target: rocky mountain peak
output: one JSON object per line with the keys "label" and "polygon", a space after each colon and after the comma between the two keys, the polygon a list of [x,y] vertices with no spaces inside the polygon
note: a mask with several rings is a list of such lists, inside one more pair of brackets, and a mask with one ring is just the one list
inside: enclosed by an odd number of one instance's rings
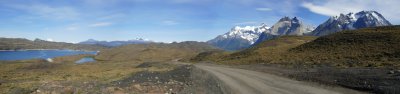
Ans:
{"label": "rocky mountain peak", "polygon": [[381,14],[375,11],[362,11],[355,13],[341,14],[338,16],[334,16],[330,18],[325,22],[317,27],[312,33],[312,35],[319,36],[327,35],[333,33],[338,32],[344,30],[352,30],[362,28],[380,26],[388,26],[392,24],[386,20]]}
{"label": "rocky mountain peak", "polygon": [[375,11],[362,11],[360,12],[355,14],[357,17],[358,18],[354,25],[354,27],[359,28],[369,27],[382,26],[386,26],[393,25],[388,21],[379,13]]}
{"label": "rocky mountain peak", "polygon": [[284,17],[279,20],[279,22],[288,21],[292,21],[290,20],[292,19],[287,16]]}
{"label": "rocky mountain peak", "polygon": [[223,49],[230,50],[236,50],[248,47],[249,46],[255,42],[259,37],[259,35],[263,32],[264,32],[268,31],[270,27],[269,27],[265,24],[263,23],[258,26],[237,26],[233,27],[230,31],[222,35],[220,35],[213,39],[206,42],[212,45],[216,46]]}
{"label": "rocky mountain peak", "polygon": [[296,17],[295,17],[291,19],[292,23],[299,23],[299,19]]}
{"label": "rocky mountain peak", "polygon": [[271,27],[270,31],[272,35],[279,35],[277,36],[286,35],[304,35],[304,33],[309,32],[306,30],[310,30],[308,28],[309,26],[304,25],[301,20],[300,20],[296,17],[291,18],[287,17],[283,17],[275,24]]}
{"label": "rocky mountain peak", "polygon": [[255,43],[256,44],[257,44],[263,41],[271,39],[278,36],[291,35],[298,35],[296,36],[306,35],[313,30],[315,29],[311,26],[303,24],[301,20],[296,17],[291,18],[287,17],[283,17],[275,24],[271,27],[269,31],[265,32],[263,32]]}

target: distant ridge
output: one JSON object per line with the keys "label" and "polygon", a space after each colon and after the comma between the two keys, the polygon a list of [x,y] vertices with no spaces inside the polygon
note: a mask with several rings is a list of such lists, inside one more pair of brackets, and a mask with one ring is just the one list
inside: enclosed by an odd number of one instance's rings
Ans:
{"label": "distant ridge", "polygon": [[123,41],[100,41],[92,39],[89,39],[85,41],[80,42],[77,44],[85,44],[98,45],[110,47],[114,47],[119,46],[131,44],[141,44],[154,43],[153,41],[141,38],[136,38],[138,39]]}
{"label": "distant ridge", "polygon": [[56,42],[48,41],[40,39],[30,40],[22,38],[0,38],[0,50],[15,50],[34,49],[63,49],[82,50],[99,50],[107,48],[107,47],[97,45],[81,44],[77,44],[61,42]]}

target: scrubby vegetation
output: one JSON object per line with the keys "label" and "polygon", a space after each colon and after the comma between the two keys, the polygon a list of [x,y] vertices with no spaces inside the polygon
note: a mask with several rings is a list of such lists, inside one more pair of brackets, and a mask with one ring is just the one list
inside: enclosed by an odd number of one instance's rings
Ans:
{"label": "scrubby vegetation", "polygon": [[90,50],[94,51],[97,50],[106,49],[107,47],[96,45],[78,44],[67,43],[61,42],[53,42],[37,39],[33,41],[27,39],[19,38],[0,38],[0,50],[14,50],[33,49],[64,49],[83,50]]}
{"label": "scrubby vegetation", "polygon": [[[169,64],[162,63],[150,64],[146,67],[137,67],[140,65],[144,65],[139,61],[126,61],[122,62],[112,61],[97,61],[93,63],[75,64],[74,62],[79,59],[91,55],[78,55],[74,56],[68,56],[55,58],[53,62],[48,62],[44,60],[31,60],[9,61],[0,61],[0,93],[14,94],[29,93],[89,93],[115,93],[114,88],[118,89],[118,87],[114,86],[114,82],[131,76],[138,72],[144,71],[155,72],[162,72],[166,71],[173,70],[176,66]],[[128,91],[131,92],[139,92],[137,91]],[[157,64],[165,64],[162,66]],[[111,88],[110,91],[106,89]]]}
{"label": "scrubby vegetation", "polygon": [[350,31],[345,31],[321,37],[317,39],[312,42],[306,43],[296,48],[290,49],[290,53],[292,53],[287,56],[292,56],[294,60],[309,61],[315,63],[332,63],[338,66],[345,66],[349,67],[354,66],[377,67],[386,66],[399,66],[400,58],[400,26],[388,26],[385,27],[368,28]]}

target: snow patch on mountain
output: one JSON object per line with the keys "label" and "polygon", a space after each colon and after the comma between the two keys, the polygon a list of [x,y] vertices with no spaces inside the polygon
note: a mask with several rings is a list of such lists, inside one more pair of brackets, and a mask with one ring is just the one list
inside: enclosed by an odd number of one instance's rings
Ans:
{"label": "snow patch on mountain", "polygon": [[253,44],[258,38],[261,33],[265,31],[269,30],[270,27],[268,27],[264,24],[259,25],[261,26],[246,26],[244,27],[236,26],[231,29],[230,32],[228,32],[222,35],[222,38],[228,38],[226,39],[233,38],[239,38],[244,39],[250,42],[250,44]]}
{"label": "snow patch on mountain", "polygon": [[269,30],[271,28],[266,25],[266,24],[262,24],[259,26],[243,26],[245,27],[237,26],[233,27],[230,31],[222,35],[220,35],[213,39],[206,42],[212,45],[216,46],[223,49],[230,50],[236,50],[240,49],[245,48],[256,42],[259,37],[260,34]]}
{"label": "snow patch on mountain", "polygon": [[[306,25],[296,17],[292,18],[287,17],[283,17],[275,24],[271,27],[269,27],[265,24],[261,24],[260,26],[247,26],[243,27],[237,26],[233,27],[230,31],[211,40],[207,41],[210,44],[226,50],[236,50],[246,48],[254,44],[259,41],[261,41],[268,40],[276,36],[291,35],[305,35],[309,33],[314,30],[314,27],[310,26],[311,25]],[[259,39],[262,38],[261,40]]]}
{"label": "snow patch on mountain", "polygon": [[335,16],[331,17],[325,22],[324,23],[319,25],[312,33],[312,35],[319,36],[327,35],[333,33],[345,30],[352,30],[362,28],[380,26],[388,26],[392,24],[384,18],[381,14],[375,11],[361,11],[357,13],[340,14],[339,16]]}

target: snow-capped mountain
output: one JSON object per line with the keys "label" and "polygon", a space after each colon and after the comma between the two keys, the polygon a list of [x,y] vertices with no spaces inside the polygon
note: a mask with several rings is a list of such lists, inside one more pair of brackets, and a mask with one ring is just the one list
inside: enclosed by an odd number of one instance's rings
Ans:
{"label": "snow-capped mountain", "polygon": [[266,40],[268,40],[278,36],[289,35],[295,35],[300,36],[309,34],[310,32],[314,30],[314,27],[305,24],[296,17],[292,18],[286,17],[284,17],[282,18],[268,30],[264,32],[260,35],[258,40],[254,43],[256,44]]}
{"label": "snow-capped mountain", "polygon": [[290,35],[304,35],[309,33],[314,29],[312,26],[306,25],[296,17],[292,18],[287,17],[283,17],[275,24],[271,27],[267,27],[267,25],[263,24],[259,26],[251,26],[241,27],[237,26],[231,29],[231,31],[217,37],[209,41],[208,42],[208,43],[223,49],[230,50],[237,50],[241,49],[246,48],[254,44],[258,43],[262,41],[271,39],[277,36]]}
{"label": "snow-capped mountain", "polygon": [[228,50],[236,50],[246,48],[253,44],[259,37],[260,34],[269,30],[269,27],[266,26],[268,25],[262,24],[259,26],[247,26],[243,27],[237,26],[233,27],[230,31],[222,35],[220,35],[213,39],[206,42],[217,47]]}
{"label": "snow-capped mountain", "polygon": [[84,44],[99,45],[111,47],[119,46],[123,45],[132,44],[140,44],[153,43],[153,41],[145,39],[140,38],[136,38],[138,39],[123,41],[100,41],[92,39],[89,39],[85,41],[80,42],[77,44]]}
{"label": "snow-capped mountain", "polygon": [[383,26],[388,26],[392,24],[384,18],[381,14],[375,11],[362,11],[355,14],[354,13],[342,14],[338,15],[340,16],[335,16],[331,17],[325,22],[317,27],[312,33],[312,35],[317,36],[321,36],[326,35],[344,30],[351,30],[368,27]]}
{"label": "snow-capped mountain", "polygon": [[383,26],[387,26],[392,24],[384,18],[381,14],[375,11],[360,11],[362,12],[355,13],[341,14],[337,16],[330,17],[327,21],[315,28],[312,26],[305,24],[296,17],[292,18],[286,17],[281,18],[279,21],[270,28],[263,24],[260,26],[251,26],[241,27],[237,26],[233,28],[228,32],[213,39],[208,41],[208,43],[223,49],[230,50],[236,50],[246,48],[250,46],[261,42],[267,40],[280,36],[289,35],[298,35],[296,36],[308,35],[321,36],[326,35],[344,30],[351,30],[368,27]]}

